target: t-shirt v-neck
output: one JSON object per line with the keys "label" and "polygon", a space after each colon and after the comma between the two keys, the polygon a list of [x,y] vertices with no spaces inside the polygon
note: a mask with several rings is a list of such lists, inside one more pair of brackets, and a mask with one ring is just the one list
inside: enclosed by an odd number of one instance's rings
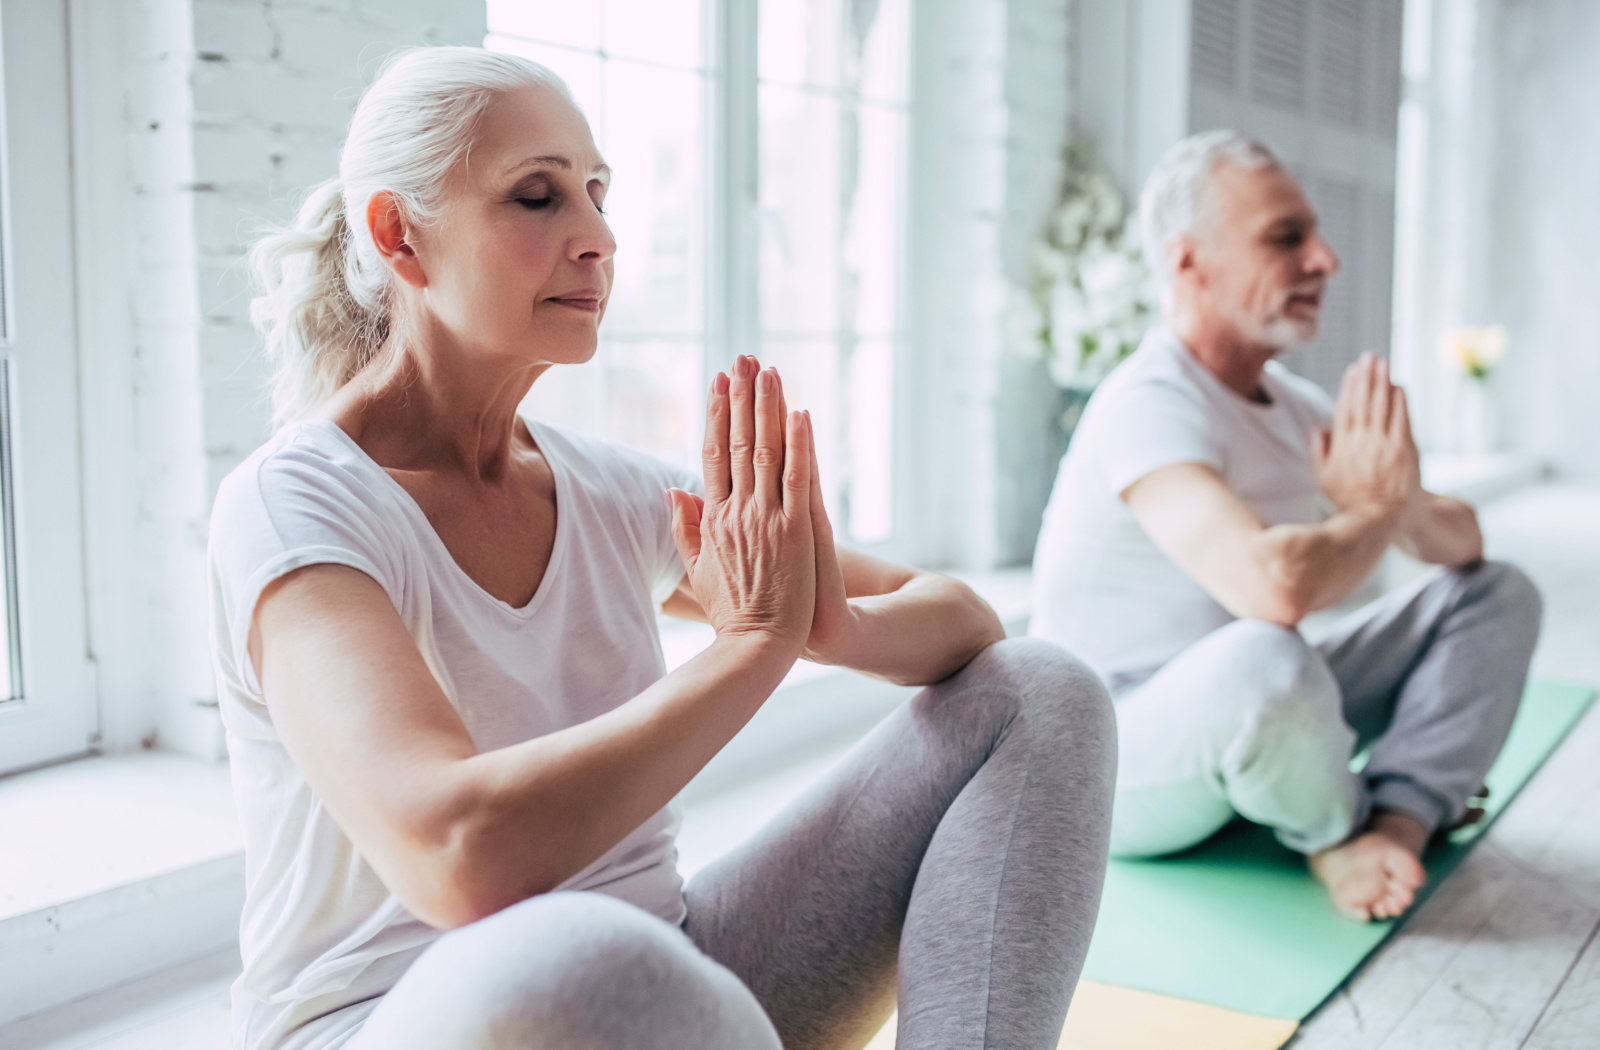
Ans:
{"label": "t-shirt v-neck", "polygon": [[420,522],[418,533],[429,535],[438,546],[440,554],[449,560],[464,579],[475,587],[483,598],[509,614],[526,618],[535,614],[549,591],[546,583],[558,569],[558,564],[565,554],[566,529],[563,508],[569,483],[560,462],[548,455],[535,429],[540,424],[524,419],[535,444],[551,469],[555,489],[556,523],[549,560],[534,593],[524,605],[516,606],[492,594],[460,566],[416,499],[390,472],[375,461],[340,427],[330,420],[307,420],[307,425],[324,424],[356,453],[366,458],[387,477],[397,491],[397,498],[408,505]]}

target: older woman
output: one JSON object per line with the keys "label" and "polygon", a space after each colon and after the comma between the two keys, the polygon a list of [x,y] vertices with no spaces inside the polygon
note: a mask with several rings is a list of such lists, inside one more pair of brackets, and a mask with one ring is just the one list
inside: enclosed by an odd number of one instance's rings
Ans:
{"label": "older woman", "polygon": [[[787,410],[778,375],[744,356],[709,389],[703,482],[639,454],[519,417],[517,408],[543,371],[591,358],[612,282],[614,244],[601,211],[610,175],[564,85],[533,62],[463,47],[412,50],[391,63],[358,104],[336,178],[313,192],[292,227],[265,238],[254,256],[265,290],[254,311],[274,361],[279,431],[221,486],[211,526],[215,654],[249,866],[234,1044],[245,1049],[860,1047],[899,1002],[902,1047],[1053,1047],[1092,929],[1104,864],[1114,752],[1106,694],[1084,666],[1045,642],[1005,642],[993,612],[957,581],[835,549],[820,496],[808,414]],[[824,783],[755,839],[683,886],[675,870],[673,797],[750,718],[801,656],[928,688],[877,728]],[[665,609],[711,622],[716,641],[681,669],[665,675],[654,617]]]}

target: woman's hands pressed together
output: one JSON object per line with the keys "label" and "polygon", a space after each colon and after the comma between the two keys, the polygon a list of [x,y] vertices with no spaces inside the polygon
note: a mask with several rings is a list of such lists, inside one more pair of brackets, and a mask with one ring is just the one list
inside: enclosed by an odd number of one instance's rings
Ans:
{"label": "woman's hands pressed together", "polygon": [[[818,582],[817,543],[813,520],[822,503],[815,481],[815,462],[809,413],[788,411],[777,372],[761,369],[754,358],[739,356],[730,377],[719,373],[713,382],[708,404],[703,463],[707,494],[703,500],[681,490],[671,490],[673,536],[686,566],[688,580],[707,618],[720,637],[764,638],[792,648],[797,657],[812,632]],[[839,602],[843,603],[843,584],[838,582]]]}

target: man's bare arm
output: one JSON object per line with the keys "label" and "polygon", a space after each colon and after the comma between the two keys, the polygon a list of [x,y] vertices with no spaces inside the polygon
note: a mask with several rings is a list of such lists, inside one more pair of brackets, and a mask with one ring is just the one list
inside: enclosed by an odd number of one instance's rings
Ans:
{"label": "man's bare arm", "polygon": [[1456,567],[1473,564],[1484,557],[1484,541],[1475,510],[1464,501],[1420,490],[1407,509],[1397,539],[1397,545],[1413,557],[1428,564]]}
{"label": "man's bare arm", "polygon": [[1140,479],[1124,493],[1124,499],[1156,545],[1235,616],[1291,626],[1315,610],[1336,603],[1372,571],[1398,531],[1399,508],[1353,507],[1317,524],[1266,526],[1211,466],[1184,462],[1161,468]]}
{"label": "man's bare arm", "polygon": [[[1323,523],[1267,526],[1211,466],[1181,462],[1157,469],[1128,487],[1121,495],[1154,542],[1226,608],[1238,616],[1292,625],[1314,610],[1337,603],[1369,574],[1408,521],[1408,513],[1429,514],[1433,505],[1420,490],[1418,462],[1403,391],[1390,382],[1386,362],[1365,354],[1345,372],[1331,430],[1316,432],[1310,454],[1322,490],[1339,509]],[[1459,536],[1421,518],[1414,524],[1434,542]]]}

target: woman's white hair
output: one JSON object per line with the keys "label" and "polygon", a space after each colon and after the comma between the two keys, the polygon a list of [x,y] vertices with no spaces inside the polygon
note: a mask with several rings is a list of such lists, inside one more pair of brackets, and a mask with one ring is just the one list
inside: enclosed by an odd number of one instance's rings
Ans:
{"label": "woman's white hair", "polygon": [[1171,310],[1172,268],[1167,256],[1167,248],[1176,237],[1196,231],[1211,205],[1212,175],[1224,162],[1249,169],[1281,166],[1281,162],[1264,143],[1238,130],[1222,129],[1195,134],[1173,145],[1151,171],[1140,196],[1138,222],[1144,255],[1156,280],[1163,308]]}
{"label": "woman's white hair", "polygon": [[532,60],[473,47],[408,48],[390,56],[357,105],[340,155],[338,176],[311,189],[291,224],[267,232],[250,250],[250,264],[261,293],[251,304],[252,321],[265,340],[265,350],[273,369],[271,384],[274,427],[300,418],[338,389],[371,360],[392,329],[390,275],[378,255],[364,220],[369,201],[380,191],[393,194],[410,223],[424,226],[440,215],[448,174],[468,155],[477,125],[488,105],[500,94],[530,86],[549,87],[571,101],[570,90],[556,74]]}

